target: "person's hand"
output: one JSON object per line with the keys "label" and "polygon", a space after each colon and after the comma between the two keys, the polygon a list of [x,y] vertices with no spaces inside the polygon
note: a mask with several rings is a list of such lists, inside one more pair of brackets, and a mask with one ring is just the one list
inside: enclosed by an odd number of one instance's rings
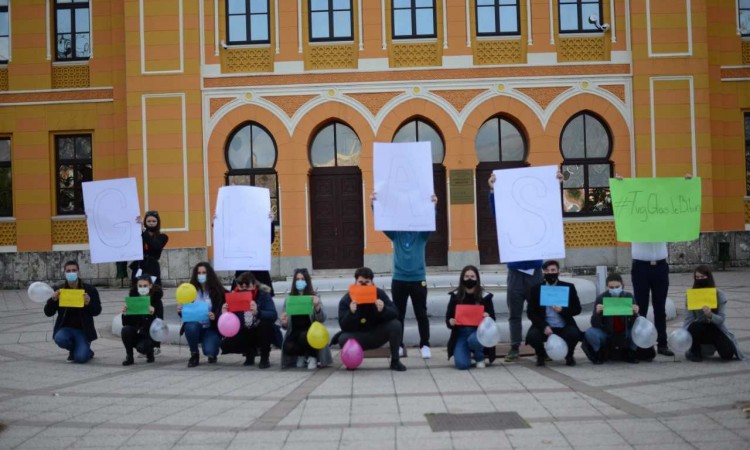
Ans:
{"label": "person's hand", "polygon": [[91,299],[89,295],[86,293],[84,293],[84,304],[85,306],[89,305]]}
{"label": "person's hand", "polygon": [[222,305],[222,313],[227,312],[228,310],[228,304],[224,303],[226,304]]}
{"label": "person's hand", "polygon": [[268,218],[269,220],[273,221],[274,217],[273,212],[271,211],[269,211]]}
{"label": "person's hand", "polygon": [[183,309],[183,305],[182,304],[178,304],[176,308],[177,313],[181,313]]}
{"label": "person's hand", "polygon": [[713,312],[712,312],[710,307],[708,306],[704,306],[702,309],[703,314],[709,319],[713,316]]}
{"label": "person's hand", "polygon": [[137,224],[138,223],[141,224],[143,223],[143,219],[141,215],[137,216],[135,220]]}
{"label": "person's hand", "polygon": [[485,312],[483,313],[483,317],[487,318],[488,316],[489,318],[489,313]]}
{"label": "person's hand", "polygon": [[288,316],[286,312],[285,312],[281,314],[280,321],[283,328],[286,328],[288,324]]}
{"label": "person's hand", "polygon": [[250,304],[250,310],[251,314],[256,315],[258,310],[257,304],[255,301],[251,301]]}
{"label": "person's hand", "polygon": [[208,314],[209,320],[214,321],[216,319],[215,315],[211,310]]}
{"label": "person's hand", "polygon": [[352,314],[356,314],[357,308],[357,303],[353,301],[351,301],[349,307],[350,311]]}
{"label": "person's hand", "polygon": [[639,306],[635,304],[632,306],[634,315],[637,315],[639,312]]}
{"label": "person's hand", "polygon": [[455,326],[456,324],[456,320],[454,318],[450,318],[452,319],[449,319],[449,323],[451,326]]}
{"label": "person's hand", "polygon": [[122,314],[126,314],[127,310],[127,305],[124,305],[122,308]]}
{"label": "person's hand", "polygon": [[556,179],[561,183],[564,181],[564,177],[561,171],[558,170],[556,175]]}
{"label": "person's hand", "polygon": [[690,173],[686,173],[684,176],[685,179],[688,180],[692,179],[693,177],[694,176]]}
{"label": "person's hand", "polygon": [[601,304],[597,304],[599,305],[596,305],[596,312],[597,314],[601,314],[603,312],[604,308],[605,307]]}
{"label": "person's hand", "polygon": [[438,201],[438,199],[436,195],[434,193],[431,197],[431,200],[433,204],[437,205]]}
{"label": "person's hand", "polygon": [[623,179],[623,177],[619,174],[616,173],[615,175],[615,179],[619,181],[622,181]]}
{"label": "person's hand", "polygon": [[321,310],[321,306],[320,299],[317,295],[315,295],[312,297],[314,309],[317,313],[318,312]]}
{"label": "person's hand", "polygon": [[493,192],[494,190],[494,186],[496,179],[495,175],[496,174],[492,173],[488,180],[488,183],[490,188],[490,192]]}
{"label": "person's hand", "polygon": [[559,306],[552,306],[552,310],[558,313],[560,313],[561,312],[563,308]]}
{"label": "person's hand", "polygon": [[547,336],[549,336],[554,333],[553,332],[551,328],[551,327],[548,326],[544,328],[544,334]]}
{"label": "person's hand", "polygon": [[59,301],[60,291],[58,290],[54,292],[51,298],[53,301],[57,302]]}
{"label": "person's hand", "polygon": [[376,192],[373,191],[370,196],[370,200],[371,204],[378,199],[377,198]]}
{"label": "person's hand", "polygon": [[155,308],[153,306],[149,306],[149,311],[151,315],[154,315],[155,312]]}
{"label": "person's hand", "polygon": [[375,301],[376,308],[379,313],[383,311],[384,307],[384,303],[382,300],[378,299]]}

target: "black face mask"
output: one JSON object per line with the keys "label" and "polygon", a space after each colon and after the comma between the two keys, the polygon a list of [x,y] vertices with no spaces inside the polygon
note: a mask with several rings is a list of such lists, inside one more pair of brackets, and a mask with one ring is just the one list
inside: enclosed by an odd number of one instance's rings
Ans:
{"label": "black face mask", "polygon": [[146,226],[146,229],[149,231],[157,231],[159,227],[158,228],[158,225],[154,226]]}
{"label": "black face mask", "polygon": [[557,273],[548,273],[544,274],[544,280],[549,284],[555,284],[558,280],[559,274]]}
{"label": "black face mask", "polygon": [[477,286],[477,280],[471,279],[465,279],[462,281],[465,288],[470,289],[471,289]]}
{"label": "black face mask", "polygon": [[710,280],[708,279],[696,279],[695,278],[694,283],[695,288],[705,288],[710,287]]}

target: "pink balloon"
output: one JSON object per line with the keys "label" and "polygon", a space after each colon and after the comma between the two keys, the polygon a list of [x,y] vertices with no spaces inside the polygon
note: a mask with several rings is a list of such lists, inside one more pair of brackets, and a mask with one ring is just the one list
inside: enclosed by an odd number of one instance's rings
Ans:
{"label": "pink balloon", "polygon": [[223,336],[227,337],[231,337],[235,336],[239,332],[240,326],[240,322],[238,317],[234,313],[230,312],[225,312],[220,315],[218,322],[218,327],[219,331]]}
{"label": "pink balloon", "polygon": [[363,360],[364,352],[361,346],[356,339],[349,338],[343,347],[340,354],[341,360],[346,368],[352,370],[360,366]]}

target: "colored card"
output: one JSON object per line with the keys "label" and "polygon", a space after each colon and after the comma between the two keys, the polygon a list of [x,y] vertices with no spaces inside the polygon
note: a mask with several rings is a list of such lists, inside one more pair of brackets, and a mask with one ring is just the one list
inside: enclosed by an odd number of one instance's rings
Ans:
{"label": "colored card", "polygon": [[85,291],[82,289],[59,289],[59,307],[78,308],[82,308],[84,305],[84,295]]}
{"label": "colored card", "polygon": [[569,286],[555,286],[541,285],[540,302],[540,306],[554,306],[567,307],[569,302]]}
{"label": "colored card", "polygon": [[310,316],[313,312],[313,303],[312,296],[288,296],[286,302],[285,308],[287,315],[292,316],[299,315]]}
{"label": "colored card", "polygon": [[150,315],[150,309],[151,304],[149,296],[137,296],[133,297],[126,297],[125,299],[126,307],[127,305],[126,315]]}
{"label": "colored card", "polygon": [[225,293],[225,300],[228,307],[228,311],[233,312],[243,312],[250,311],[250,304],[253,300],[253,291],[234,291],[236,292]]}
{"label": "colored card", "polygon": [[182,311],[182,322],[194,322],[209,321],[209,307],[208,303],[201,301],[195,302],[184,305]]}
{"label": "colored card", "polygon": [[687,310],[701,310],[705,305],[712,309],[716,309],[718,305],[717,288],[701,288],[697,289],[687,289]]}
{"label": "colored card", "polygon": [[602,314],[605,316],[629,316],[633,315],[633,299],[630,297],[603,297],[603,304],[604,308]]}
{"label": "colored card", "polygon": [[373,304],[377,299],[377,288],[374,286],[365,286],[354,284],[350,286],[349,291],[350,296],[353,301],[358,304]]}
{"label": "colored card", "polygon": [[456,326],[479,326],[484,317],[484,305],[457,305],[455,313]]}

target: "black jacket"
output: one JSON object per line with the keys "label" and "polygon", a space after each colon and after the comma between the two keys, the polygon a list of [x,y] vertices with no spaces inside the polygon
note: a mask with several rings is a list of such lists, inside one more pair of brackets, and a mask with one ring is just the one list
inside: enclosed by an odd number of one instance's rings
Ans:
{"label": "black jacket", "polygon": [[[456,305],[460,304],[480,304],[484,306],[484,310],[494,322],[496,319],[493,301],[493,293],[486,293],[479,302],[465,303],[459,303],[457,294],[457,290],[450,293],[450,298],[445,317],[446,325],[451,331],[450,337],[447,346],[448,359],[450,359],[453,355],[457,339],[457,327],[450,324],[450,320],[455,318]],[[485,347],[485,357],[486,355],[491,363],[496,359],[496,352],[495,347]]]}
{"label": "black jacket", "polygon": [[147,230],[142,232],[142,236],[144,259],[140,261],[133,261],[130,265],[133,280],[139,268],[145,273],[157,277],[157,284],[161,284],[160,273],[160,267],[159,260],[165,246],[167,245],[169,238],[166,234],[160,233],[153,235]]}
{"label": "black jacket", "polygon": [[91,285],[86,283],[80,282],[78,287],[70,287],[65,283],[54,290],[57,291],[62,288],[80,289],[81,287],[90,298],[89,304],[81,308],[76,308],[60,307],[58,301],[51,298],[47,300],[44,308],[44,312],[46,316],[50,317],[57,314],[53,330],[53,334],[57,332],[61,327],[67,314],[75,314],[80,313],[80,316],[83,329],[89,342],[96,340],[98,336],[95,327],[93,317],[98,316],[101,312],[101,304],[99,295],[97,289]]}
{"label": "black jacket", "polygon": [[[527,317],[532,322],[532,326],[544,330],[548,325],[546,318],[546,307],[540,305],[540,295],[542,283],[531,288],[529,292],[529,297],[527,309]],[[569,287],[569,298],[568,307],[564,307],[560,313],[559,313],[567,325],[573,325],[577,327],[574,317],[582,312],[579,298],[574,284],[558,281],[556,285],[561,287],[565,286]]]}
{"label": "black jacket", "polygon": [[[164,311],[162,299],[164,293],[160,290],[157,290],[150,295],[150,303],[153,308],[154,306],[154,314],[146,315],[122,315],[122,326],[135,326],[139,333],[149,332],[151,324],[155,318],[163,319],[164,315]],[[137,290],[133,289],[130,292],[130,296],[138,296]]]}
{"label": "black jacket", "polygon": [[367,331],[381,324],[395,319],[398,320],[398,310],[384,290],[377,288],[377,298],[383,301],[384,307],[381,312],[377,312],[376,306],[372,304],[358,305],[356,313],[352,314],[350,308],[351,298],[349,293],[345,294],[340,301],[339,306],[338,317],[341,330],[345,332],[350,332]]}
{"label": "black jacket", "polygon": [[[592,327],[601,329],[609,334],[613,334],[613,316],[605,316],[596,312],[596,305],[603,304],[603,297],[613,297],[607,292],[605,292],[596,297],[595,303],[590,322]],[[625,317],[626,321],[626,328],[630,330],[639,314],[634,313],[631,316]],[[624,297],[633,299],[633,295],[629,292],[624,291],[619,295],[620,299]]]}

